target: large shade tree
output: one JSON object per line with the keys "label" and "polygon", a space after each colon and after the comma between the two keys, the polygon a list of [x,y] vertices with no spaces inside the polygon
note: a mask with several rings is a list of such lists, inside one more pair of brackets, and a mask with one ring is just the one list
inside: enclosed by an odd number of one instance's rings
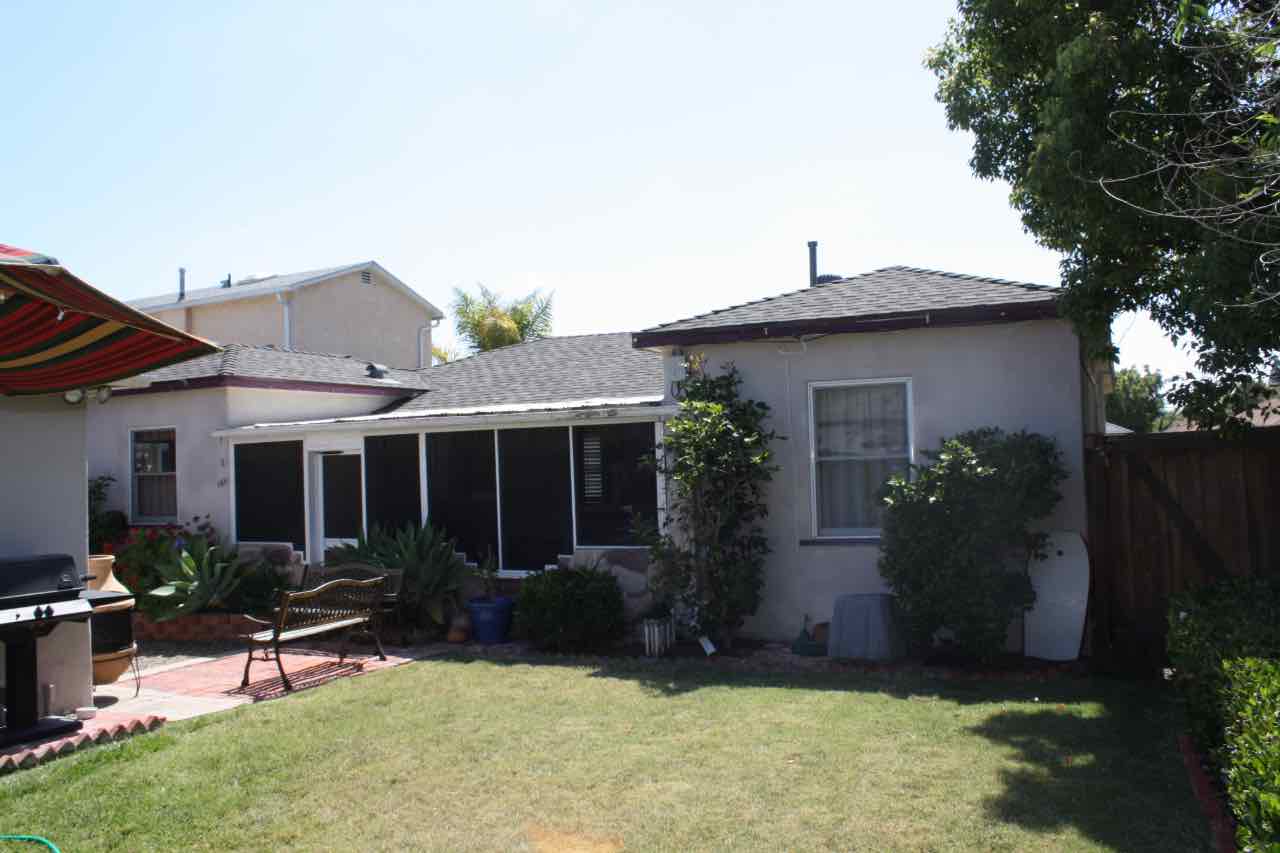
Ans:
{"label": "large shade tree", "polygon": [[552,324],[552,297],[536,291],[518,299],[503,300],[501,296],[481,285],[477,296],[456,288],[452,306],[455,316],[455,330],[458,338],[476,352],[486,351],[544,336],[550,333]]}
{"label": "large shade tree", "polygon": [[1046,0],[962,0],[944,39],[928,56],[950,127],[973,132],[972,170],[978,177],[1009,182],[1012,202],[1028,231],[1043,245],[1066,255],[1061,267],[1065,309],[1095,352],[1113,354],[1107,330],[1118,312],[1146,309],[1175,342],[1187,341],[1195,350],[1200,378],[1183,377],[1168,396],[1189,418],[1209,427],[1254,406],[1267,387],[1260,382],[1280,349],[1280,274],[1266,253],[1280,242],[1275,190],[1266,171],[1274,163],[1276,64],[1274,24],[1258,17],[1275,4],[1239,1],[1205,5],[1179,0],[1108,0],[1097,2]]}

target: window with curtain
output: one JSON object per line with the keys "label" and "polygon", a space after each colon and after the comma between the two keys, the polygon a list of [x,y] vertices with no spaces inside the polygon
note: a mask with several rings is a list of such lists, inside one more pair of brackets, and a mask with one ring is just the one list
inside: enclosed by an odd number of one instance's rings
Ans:
{"label": "window with curtain", "polygon": [[161,521],[175,521],[177,516],[176,489],[176,440],[175,431],[171,429],[141,430],[132,432],[132,519],[138,522]]}
{"label": "window with curtain", "polygon": [[907,473],[911,457],[908,415],[909,384],[905,381],[889,382],[816,385],[812,387],[813,471],[815,494],[816,535],[820,537],[832,537],[877,534],[881,525],[883,507],[876,495],[890,476]]}

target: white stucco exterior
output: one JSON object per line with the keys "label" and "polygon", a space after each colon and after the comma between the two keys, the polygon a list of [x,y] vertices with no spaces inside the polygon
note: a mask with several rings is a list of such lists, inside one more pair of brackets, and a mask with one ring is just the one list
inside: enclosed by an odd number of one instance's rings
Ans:
{"label": "white stucco exterior", "polygon": [[[54,553],[72,555],[80,572],[87,571],[88,531],[85,450],[85,408],[68,406],[59,396],[0,399],[0,559]],[[92,702],[92,673],[90,632],[88,622],[63,622],[37,643],[37,676],[40,683],[57,685],[50,713],[65,713]],[[0,683],[3,679],[3,660],[0,656]]]}
{"label": "white stucco exterior", "polygon": [[[814,621],[829,621],[836,595],[887,591],[877,569],[879,543],[823,544],[816,540],[811,493],[809,383],[847,380],[910,379],[911,439],[916,463],[923,461],[920,451],[937,448],[943,438],[967,429],[994,426],[1010,431],[1024,429],[1055,437],[1071,476],[1062,486],[1063,499],[1045,529],[1085,531],[1086,518],[1083,454],[1085,395],[1078,340],[1066,321],[1046,320],[1017,323],[828,336],[804,342],[751,342],[687,348],[686,353],[703,353],[711,371],[732,361],[743,378],[742,394],[771,405],[771,427],[788,439],[774,445],[778,470],[769,490],[770,513],[765,526],[773,551],[767,563],[762,605],[745,632],[779,640],[796,636],[806,613]],[[681,357],[666,349],[668,379],[677,379]]]}
{"label": "white stucco exterior", "polygon": [[87,449],[90,476],[112,475],[116,480],[108,494],[108,508],[131,514],[131,434],[134,430],[172,428],[175,432],[177,520],[184,523],[207,514],[217,530],[226,536],[232,531],[231,462],[227,440],[212,436],[217,429],[299,417],[343,416],[368,413],[388,404],[391,398],[382,395],[258,388],[219,387],[202,389],[115,395],[105,404],[89,403]]}

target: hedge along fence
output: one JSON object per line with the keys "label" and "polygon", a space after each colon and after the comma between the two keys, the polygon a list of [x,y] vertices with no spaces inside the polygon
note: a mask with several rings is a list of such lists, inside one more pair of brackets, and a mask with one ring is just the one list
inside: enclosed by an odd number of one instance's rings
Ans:
{"label": "hedge along fence", "polygon": [[1169,652],[1175,686],[1179,689],[1195,739],[1215,760],[1224,774],[1231,809],[1238,823],[1238,840],[1245,849],[1280,850],[1280,578],[1235,579],[1182,594],[1172,599],[1169,615]]}

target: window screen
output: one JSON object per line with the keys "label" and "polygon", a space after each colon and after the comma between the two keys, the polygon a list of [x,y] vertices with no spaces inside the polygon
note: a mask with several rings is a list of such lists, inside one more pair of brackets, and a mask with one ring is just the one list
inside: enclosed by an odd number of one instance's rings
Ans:
{"label": "window screen", "polygon": [[908,387],[906,383],[894,383],[817,387],[813,389],[814,470],[818,536],[838,536],[874,532],[880,529],[883,509],[878,497],[879,490],[892,475],[907,473],[910,460],[910,442],[908,432]]}
{"label": "window screen", "polygon": [[176,519],[177,513],[176,488],[176,440],[175,431],[171,429],[156,430],[140,430],[132,433],[133,477],[132,492],[132,516],[135,521],[171,521]]}
{"label": "window screen", "polygon": [[419,437],[415,434],[372,436],[365,438],[365,474],[366,502],[370,527],[377,525],[386,530],[399,530],[410,524],[417,528],[421,523],[421,503],[419,471]]}
{"label": "window screen", "polygon": [[636,534],[636,525],[656,522],[657,505],[656,472],[643,461],[654,453],[654,426],[651,422],[593,427],[574,427],[577,491],[577,539],[579,547],[633,545],[641,544]]}
{"label": "window screen", "polygon": [[427,434],[427,454],[428,510],[431,523],[456,539],[460,550],[471,560],[482,560],[490,551],[497,557],[497,499],[493,431],[486,430]]}
{"label": "window screen", "polygon": [[305,549],[305,524],[303,444],[297,441],[247,444],[237,445],[234,450],[234,464],[237,540],[249,542],[292,542],[296,550]]}
{"label": "window screen", "polygon": [[569,460],[569,428],[504,429],[498,434],[502,509],[503,568],[519,570],[537,570],[556,563],[558,555],[572,552],[572,519]]}

